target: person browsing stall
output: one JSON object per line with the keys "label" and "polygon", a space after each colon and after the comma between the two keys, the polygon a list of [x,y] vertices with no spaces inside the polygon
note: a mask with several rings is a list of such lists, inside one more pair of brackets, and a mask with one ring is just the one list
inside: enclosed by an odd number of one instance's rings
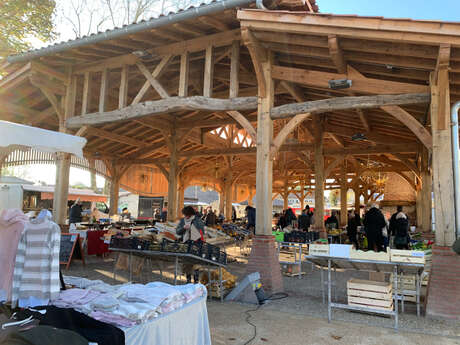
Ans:
{"label": "person browsing stall", "polygon": [[[184,216],[180,221],[176,229],[176,234],[180,236],[183,243],[190,241],[199,242],[205,242],[205,237],[204,239],[205,232],[204,228],[205,226],[202,220],[196,215],[196,211],[191,206],[187,206],[181,211]],[[196,267],[196,265],[190,264],[183,264],[182,267],[183,271],[186,275],[187,283],[191,283],[192,272],[194,275],[194,283],[198,283],[199,279],[199,272]]]}
{"label": "person browsing stall", "polygon": [[70,209],[69,214],[69,224],[79,223],[82,222],[82,208],[81,203],[79,198],[77,198],[75,202]]}

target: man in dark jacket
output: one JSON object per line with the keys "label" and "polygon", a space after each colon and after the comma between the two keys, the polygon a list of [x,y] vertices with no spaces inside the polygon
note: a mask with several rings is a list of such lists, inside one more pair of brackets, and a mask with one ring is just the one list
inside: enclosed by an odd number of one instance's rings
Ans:
{"label": "man in dark jacket", "polygon": [[357,230],[358,226],[361,226],[361,219],[358,213],[351,211],[350,210],[348,217],[348,219],[347,234],[350,241],[355,247],[355,249],[359,249],[359,247],[357,239]]}
{"label": "man in dark jacket", "polygon": [[247,220],[247,228],[248,230],[252,228],[255,229],[256,221],[256,209],[253,207],[248,205],[245,210],[246,210]]}
{"label": "man in dark jacket", "polygon": [[386,226],[386,222],[382,212],[378,209],[376,205],[373,205],[367,212],[364,218],[363,222],[368,242],[368,249],[379,252],[382,251],[383,243],[383,236],[382,229]]}
{"label": "man in dark jacket", "polygon": [[394,236],[394,242],[396,249],[409,249],[409,222],[407,217],[408,216],[404,214],[402,206],[397,206],[397,212],[392,215],[390,219],[390,224],[389,229],[392,236]]}
{"label": "man in dark jacket", "polygon": [[82,208],[81,203],[79,197],[75,202],[70,209],[69,214],[69,224],[78,223],[80,223],[82,220]]}
{"label": "man in dark jacket", "polygon": [[339,222],[336,215],[336,211],[332,211],[331,215],[325,222],[325,224],[326,228],[335,229],[337,229],[339,224]]}

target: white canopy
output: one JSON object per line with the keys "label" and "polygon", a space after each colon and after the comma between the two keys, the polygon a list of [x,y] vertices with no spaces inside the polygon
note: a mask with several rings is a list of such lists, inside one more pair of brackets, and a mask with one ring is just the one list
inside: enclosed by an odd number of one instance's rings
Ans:
{"label": "white canopy", "polygon": [[0,121],[0,148],[6,148],[6,150],[17,149],[23,147],[31,148],[36,150],[48,152],[61,152],[70,153],[83,158],[83,148],[86,144],[87,140],[85,138],[44,129],[4,121]]}

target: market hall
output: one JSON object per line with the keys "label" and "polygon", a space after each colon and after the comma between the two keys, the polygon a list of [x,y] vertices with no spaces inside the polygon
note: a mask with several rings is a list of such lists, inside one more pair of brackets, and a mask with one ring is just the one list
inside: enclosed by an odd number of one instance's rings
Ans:
{"label": "market hall", "polygon": [[[84,137],[88,140],[83,150],[86,165],[111,179],[110,216],[117,212],[120,187],[146,195],[167,194],[167,215],[169,223],[177,221],[183,208],[184,190],[191,185],[213,186],[222,195],[220,208],[229,222],[232,217],[232,202],[255,199],[256,221],[246,273],[259,272],[262,285],[268,296],[284,290],[278,248],[272,233],[273,223],[272,201],[275,193],[283,196],[285,209],[290,194],[298,195],[301,204],[308,193],[314,194],[314,223],[309,227],[323,239],[329,238],[323,219],[325,190],[341,189],[340,227],[347,225],[347,190],[355,192],[355,209],[361,209],[360,199],[372,204],[383,192],[374,175],[381,176],[385,183],[397,178],[416,195],[413,224],[425,239],[435,233],[432,254],[414,254],[430,256],[430,270],[425,315],[458,318],[457,288],[451,285],[458,272],[458,256],[450,249],[457,237],[458,132],[455,106],[451,116],[451,107],[458,97],[460,25],[456,23],[321,14],[313,2],[279,1],[268,4],[247,0],[223,0],[44,48],[9,57],[3,68],[7,73],[0,83],[1,119]],[[56,159],[57,177],[53,208],[53,221],[66,230],[69,169],[77,160],[69,153],[59,153]],[[315,256],[333,257],[332,245],[311,243],[327,247],[327,253],[310,251],[308,257],[321,267]],[[371,251],[363,260],[379,260]],[[9,155],[3,155],[6,164],[13,164]],[[388,262],[394,259],[390,249]]]}

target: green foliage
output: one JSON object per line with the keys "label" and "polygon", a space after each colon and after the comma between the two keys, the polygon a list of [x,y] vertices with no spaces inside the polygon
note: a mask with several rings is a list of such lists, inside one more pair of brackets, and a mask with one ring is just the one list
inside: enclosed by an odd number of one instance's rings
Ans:
{"label": "green foliage", "polygon": [[30,43],[26,40],[34,38],[44,41],[51,40],[54,36],[53,27],[53,16],[56,4],[54,0],[0,0],[0,57],[4,57],[10,54],[26,50],[30,48]]}
{"label": "green foliage", "polygon": [[329,201],[330,205],[336,207],[338,204],[339,197],[340,191],[338,190],[332,190],[329,195]]}

